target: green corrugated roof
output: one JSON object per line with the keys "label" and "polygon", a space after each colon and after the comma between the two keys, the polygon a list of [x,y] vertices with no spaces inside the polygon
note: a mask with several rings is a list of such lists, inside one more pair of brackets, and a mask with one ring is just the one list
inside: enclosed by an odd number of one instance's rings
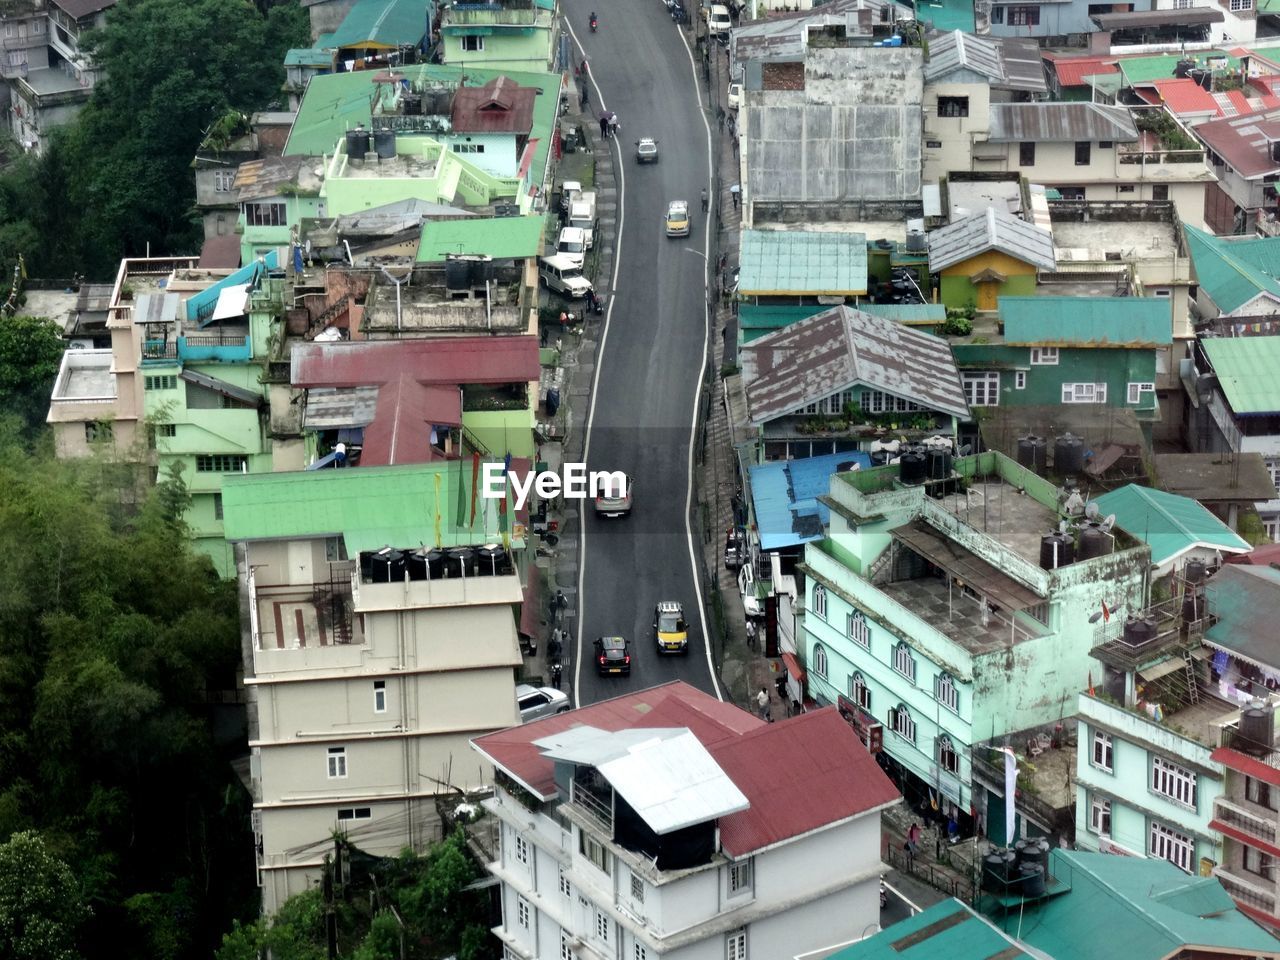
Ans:
{"label": "green corrugated roof", "polygon": [[365,47],[369,46],[396,47],[403,45],[417,46],[427,33],[428,3],[424,0],[357,0],[329,41],[336,47]]}
{"label": "green corrugated roof", "polygon": [[1222,390],[1233,412],[1238,415],[1272,413],[1280,411],[1280,335],[1236,338],[1203,338],[1200,342],[1212,365]]}
{"label": "green corrugated roof", "polygon": [[828,310],[830,306],[818,305],[786,305],[741,303],[739,307],[739,326],[743,329],[769,330],[778,329]]}
{"label": "green corrugated roof", "polygon": [[942,304],[880,304],[868,303],[859,305],[858,309],[870,315],[905,323],[941,323],[946,321],[946,307]]}
{"label": "green corrugated roof", "polygon": [[542,253],[544,216],[524,216],[500,218],[455,218],[423,223],[417,262],[443,262],[448,254],[470,254],[487,255],[496,260],[538,256]]}
{"label": "green corrugated roof", "polygon": [[1004,935],[987,920],[973,912],[957,899],[947,899],[872,936],[828,956],[827,960],[961,960],[999,956],[1001,960],[1032,956],[1024,951],[1006,952],[1015,948],[1018,942],[1011,936]]}
{"label": "green corrugated roof", "polygon": [[[460,462],[224,476],[222,487],[225,538],[230,541],[343,536],[349,555],[390,545],[399,547],[468,545],[499,540],[496,501],[478,498],[475,525],[470,525],[471,464]],[[464,523],[459,523],[459,484],[462,488]]]}
{"label": "green corrugated roof", "polygon": [[1206,584],[1206,598],[1217,620],[1205,633],[1205,639],[1214,646],[1223,648],[1255,663],[1275,666],[1278,660],[1275,639],[1275,625],[1280,615],[1280,569],[1250,564],[1225,564]]}
{"label": "green corrugated roof", "polygon": [[742,234],[739,259],[740,266],[739,291],[742,295],[807,294],[860,295],[867,291],[867,251],[865,234],[853,232],[828,232],[797,230],[745,230]]}
{"label": "green corrugated roof", "polygon": [[314,66],[323,67],[332,65],[334,54],[333,48],[327,49],[316,47],[296,48],[288,50],[284,61],[284,66]]}
{"label": "green corrugated roof", "polygon": [[[1258,268],[1254,263],[1262,258],[1256,247],[1242,245],[1237,252],[1235,244],[1184,223],[1184,230],[1199,285],[1210,297],[1223,314],[1231,313],[1261,293],[1269,293],[1280,299],[1280,282]],[[1280,238],[1261,241],[1270,244],[1280,244]]]}
{"label": "green corrugated roof", "polygon": [[1181,59],[1193,59],[1203,67],[1209,59],[1226,59],[1228,69],[1239,70],[1240,60],[1221,50],[1210,50],[1184,54],[1174,53],[1160,54],[1144,57],[1124,58],[1116,61],[1116,65],[1123,73],[1129,85],[1173,77],[1176,66]]}
{"label": "green corrugated roof", "polygon": [[1190,498],[1156,489],[1130,484],[1098,497],[1095,502],[1103,516],[1115,514],[1118,527],[1151,547],[1153,564],[1160,565],[1172,560],[1196,546],[1204,546],[1235,552],[1248,552],[1250,546],[1199,502]]}
{"label": "green corrugated roof", "polygon": [[[369,126],[371,122],[371,100],[379,71],[367,70],[320,75],[311,79],[299,108],[284,151],[285,155],[319,156],[332,153],[338,140],[347,130],[359,125]],[[518,72],[432,65],[414,65],[397,69],[397,73],[415,83],[422,81],[457,82],[466,77],[468,86],[480,86],[500,76],[507,76],[521,86],[538,88],[542,92],[535,97],[531,138],[538,140],[533,165],[535,171],[545,170],[554,126],[561,80],[560,75],[543,72]]]}
{"label": "green corrugated roof", "polygon": [[1171,301],[1167,299],[1132,297],[1098,297],[1036,296],[1014,297],[1007,296],[998,299],[999,317],[1004,327],[1006,344],[1042,344],[1112,346],[1149,346],[1172,343]]}
{"label": "green corrugated roof", "polygon": [[923,0],[914,4],[918,20],[930,22],[940,32],[959,30],[970,34],[975,33],[975,21],[973,0]]}
{"label": "green corrugated roof", "polygon": [[[1189,876],[1165,860],[1056,849],[1050,855],[1050,873],[1071,887],[1069,892],[1023,909],[1021,935],[1023,942],[1059,960],[1151,960],[1176,954],[1183,946],[1197,946],[1237,955],[1272,954],[1280,950],[1280,942],[1239,910],[1216,878]],[[1146,839],[1139,829],[1128,836],[1115,836],[1115,841],[1139,850],[1146,849]]]}

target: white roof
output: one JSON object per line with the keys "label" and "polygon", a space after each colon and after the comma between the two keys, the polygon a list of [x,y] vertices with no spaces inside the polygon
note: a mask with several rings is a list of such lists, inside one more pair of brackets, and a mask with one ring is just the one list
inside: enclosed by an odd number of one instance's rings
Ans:
{"label": "white roof", "polygon": [[211,321],[235,318],[245,315],[247,311],[249,284],[230,285],[220,291]]}
{"label": "white roof", "polygon": [[661,835],[748,809],[749,801],[718,765],[705,748],[689,730],[683,728],[675,738],[651,739],[631,747],[625,755],[600,765],[597,769],[655,833]]}
{"label": "white roof", "polygon": [[534,741],[533,745],[539,748],[548,759],[598,767],[602,764],[623,754],[634,744],[679,735],[686,728],[638,728],[619,731],[608,731],[581,724]]}

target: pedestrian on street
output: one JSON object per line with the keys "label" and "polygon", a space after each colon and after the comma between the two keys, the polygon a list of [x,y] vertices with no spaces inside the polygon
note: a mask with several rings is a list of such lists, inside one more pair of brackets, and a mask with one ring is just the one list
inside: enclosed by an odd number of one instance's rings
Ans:
{"label": "pedestrian on street", "polygon": [[725,112],[722,107],[717,107],[717,119],[720,131],[723,132],[725,120]]}
{"label": "pedestrian on street", "polygon": [[600,130],[602,138],[607,138],[609,134],[609,116],[603,113],[599,119]]}
{"label": "pedestrian on street", "polygon": [[751,648],[755,648],[756,632],[756,626],[753,620],[748,619],[746,625],[746,634],[748,646]]}
{"label": "pedestrian on street", "polygon": [[610,113],[610,136],[616,138],[617,134],[620,130],[620,124],[618,121],[616,113]]}
{"label": "pedestrian on street", "polygon": [[731,198],[735,210],[739,209],[741,189],[739,184],[734,184],[730,189]]}
{"label": "pedestrian on street", "polygon": [[589,105],[589,87],[584,83],[582,87],[580,102],[580,109],[585,110]]}
{"label": "pedestrian on street", "polygon": [[906,854],[909,871],[914,867],[914,861],[922,831],[918,822],[913,821],[907,832],[904,848]]}
{"label": "pedestrian on street", "polygon": [[707,212],[709,208],[709,201],[708,192],[706,188],[701,189],[701,207],[703,212]]}
{"label": "pedestrian on street", "polygon": [[761,687],[756,699],[759,710],[760,718],[768,722],[772,722],[770,706],[770,700],[766,687]]}

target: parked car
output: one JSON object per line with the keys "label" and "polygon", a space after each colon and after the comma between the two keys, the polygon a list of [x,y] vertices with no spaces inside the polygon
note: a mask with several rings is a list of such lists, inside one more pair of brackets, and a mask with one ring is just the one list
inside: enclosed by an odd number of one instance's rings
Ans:
{"label": "parked car", "polygon": [[636,157],[637,163],[657,163],[659,158],[658,141],[652,138],[647,137],[643,137],[636,141]]}
{"label": "parked car", "polygon": [[522,724],[569,711],[572,707],[567,694],[551,687],[535,687],[525,684],[516,685],[516,696]]}
{"label": "parked car", "polygon": [[741,104],[742,94],[742,84],[737,82],[728,84],[726,100],[727,105],[730,110],[738,110]]}
{"label": "parked car", "polygon": [[667,237],[687,237],[690,233],[690,221],[687,201],[670,201],[665,219]]}
{"label": "parked car", "polygon": [[606,478],[595,500],[595,509],[598,516],[615,518],[629,515],[632,508],[632,482],[629,475],[621,486],[613,482],[613,478]]}
{"label": "parked car", "polygon": [[724,566],[730,570],[739,570],[747,561],[747,545],[745,531],[740,528],[734,527],[727,532],[724,550]]}
{"label": "parked car", "polygon": [[539,278],[541,285],[570,299],[584,299],[592,285],[581,275],[582,263],[561,255],[541,258],[539,269]]}
{"label": "parked car", "polygon": [[594,643],[595,653],[598,673],[602,676],[617,675],[629,675],[631,671],[631,660],[628,641],[623,637],[617,636],[598,637]]}
{"label": "parked car", "polygon": [[680,603],[672,601],[665,601],[657,604],[655,608],[654,630],[657,649],[660,654],[688,653],[688,627],[683,615],[683,609]]}
{"label": "parked car", "polygon": [[732,28],[732,20],[728,7],[720,4],[712,4],[708,20],[708,31],[710,35],[715,36],[728,33]]}
{"label": "parked car", "polygon": [[580,266],[584,263],[586,250],[585,232],[581,229],[576,227],[563,227],[559,233],[556,250],[556,255],[569,259],[575,260]]}

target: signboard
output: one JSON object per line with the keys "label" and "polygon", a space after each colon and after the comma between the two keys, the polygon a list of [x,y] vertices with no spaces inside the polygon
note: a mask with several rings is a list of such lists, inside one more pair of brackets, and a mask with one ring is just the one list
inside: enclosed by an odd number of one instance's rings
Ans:
{"label": "signboard", "polygon": [[852,700],[842,695],[837,695],[837,707],[841,715],[855,731],[872,754],[883,751],[883,726]]}
{"label": "signboard", "polygon": [[1129,857],[1142,856],[1114,843],[1109,837],[1101,836],[1099,838],[1098,847],[1100,852],[1110,854]]}

